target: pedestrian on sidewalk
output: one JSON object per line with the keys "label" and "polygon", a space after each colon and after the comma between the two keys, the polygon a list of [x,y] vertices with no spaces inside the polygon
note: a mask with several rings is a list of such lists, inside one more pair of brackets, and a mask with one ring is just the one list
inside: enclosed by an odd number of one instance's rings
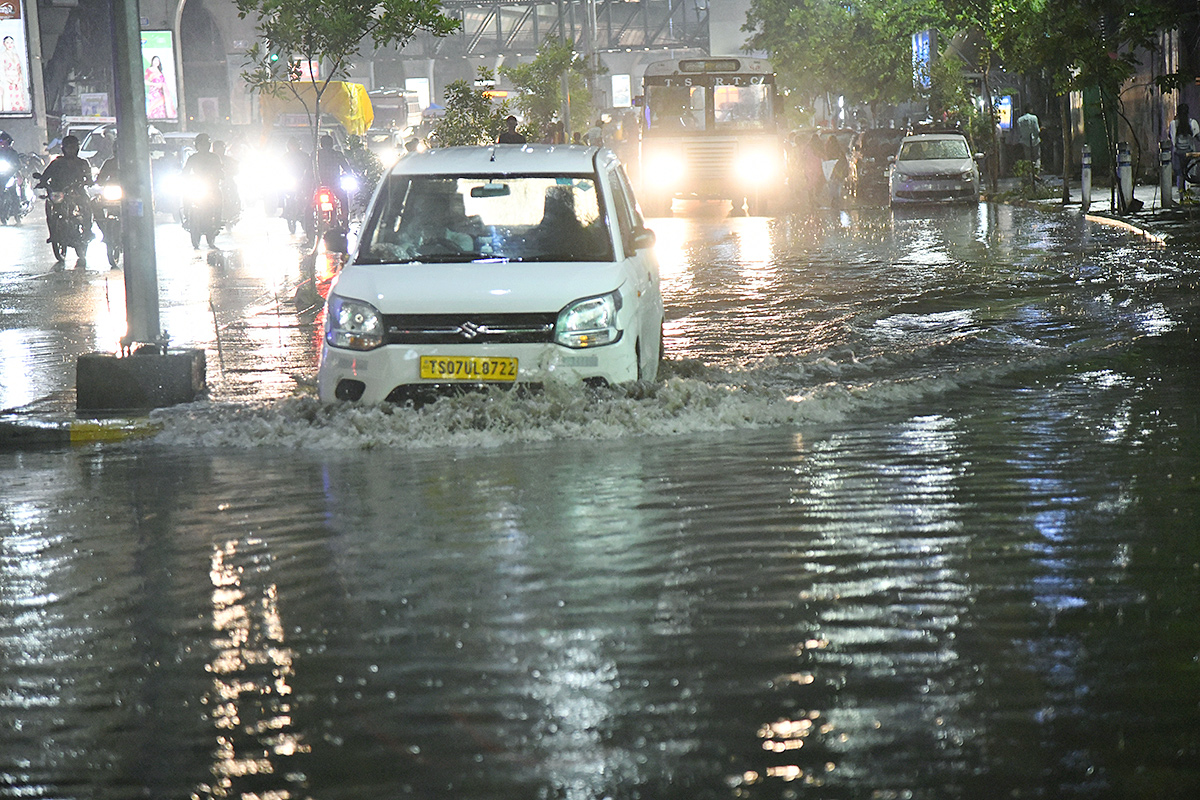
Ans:
{"label": "pedestrian on sidewalk", "polygon": [[1177,107],[1175,117],[1168,125],[1168,137],[1172,145],[1172,168],[1175,179],[1175,184],[1181,193],[1185,191],[1187,182],[1186,169],[1188,162],[1188,154],[1196,151],[1197,138],[1200,137],[1200,123],[1190,116],[1189,104],[1181,103]]}
{"label": "pedestrian on sidewalk", "polygon": [[1032,164],[1028,183],[1031,185],[1039,180],[1040,170],[1040,121],[1031,108],[1026,107],[1024,113],[1016,121],[1017,142],[1021,147],[1024,159]]}

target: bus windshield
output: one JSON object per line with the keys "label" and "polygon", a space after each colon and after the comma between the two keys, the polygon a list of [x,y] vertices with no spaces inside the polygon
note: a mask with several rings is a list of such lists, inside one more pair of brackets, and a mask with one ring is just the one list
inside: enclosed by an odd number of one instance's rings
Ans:
{"label": "bus windshield", "polygon": [[646,85],[646,96],[648,111],[647,130],[656,133],[744,131],[767,130],[774,127],[771,86],[760,83],[751,85]]}

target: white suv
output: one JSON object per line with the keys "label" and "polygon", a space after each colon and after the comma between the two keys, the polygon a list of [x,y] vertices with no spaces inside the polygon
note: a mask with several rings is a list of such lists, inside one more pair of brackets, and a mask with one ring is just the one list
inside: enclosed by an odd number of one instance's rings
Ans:
{"label": "white suv", "polygon": [[645,228],[620,162],[609,150],[578,146],[498,145],[433,150],[404,157],[380,181],[367,212],[356,254],[331,287],[326,308],[318,390],[323,401],[402,402],[466,386],[535,384],[554,379],[615,383],[656,378],[662,347],[663,310],[653,232]]}

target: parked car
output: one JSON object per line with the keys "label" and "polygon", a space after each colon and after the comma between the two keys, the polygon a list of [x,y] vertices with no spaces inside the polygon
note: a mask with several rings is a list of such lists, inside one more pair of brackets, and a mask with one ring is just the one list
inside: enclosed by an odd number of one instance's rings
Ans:
{"label": "parked car", "polygon": [[652,231],[645,228],[621,163],[610,150],[579,146],[454,147],[415,153],[397,162],[380,182],[370,203],[354,257],[329,287],[318,381],[322,401],[404,402],[470,387],[543,383],[557,379],[615,384],[656,378],[661,355],[664,312]]}
{"label": "parked car", "polygon": [[963,202],[978,202],[980,194],[980,179],[977,161],[982,158],[982,154],[973,154],[967,138],[961,132],[925,133],[906,136],[902,139],[897,153],[892,161],[890,175],[890,198],[892,205],[911,203]]}
{"label": "parked car", "polygon": [[894,128],[876,128],[864,131],[856,135],[851,146],[851,153],[849,165],[849,186],[852,193],[860,197],[876,196],[881,199],[888,190],[890,159],[896,155],[901,141],[904,137],[904,131]]}

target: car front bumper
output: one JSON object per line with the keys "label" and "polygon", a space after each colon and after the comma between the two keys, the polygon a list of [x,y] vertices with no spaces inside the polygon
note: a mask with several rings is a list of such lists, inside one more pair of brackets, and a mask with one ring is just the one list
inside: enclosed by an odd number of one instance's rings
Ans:
{"label": "car front bumper", "polygon": [[[323,344],[318,379],[318,390],[321,401],[356,400],[364,403],[401,402],[415,390],[439,391],[484,386],[509,387],[522,384],[540,384],[552,381],[580,382],[598,380],[613,384],[636,380],[638,376],[634,337],[626,335],[615,343],[584,349],[573,349],[550,343],[463,345],[388,345],[369,351],[354,351]],[[515,358],[517,362],[517,379],[491,381],[430,379],[421,377],[421,360],[425,356],[439,358]]]}

